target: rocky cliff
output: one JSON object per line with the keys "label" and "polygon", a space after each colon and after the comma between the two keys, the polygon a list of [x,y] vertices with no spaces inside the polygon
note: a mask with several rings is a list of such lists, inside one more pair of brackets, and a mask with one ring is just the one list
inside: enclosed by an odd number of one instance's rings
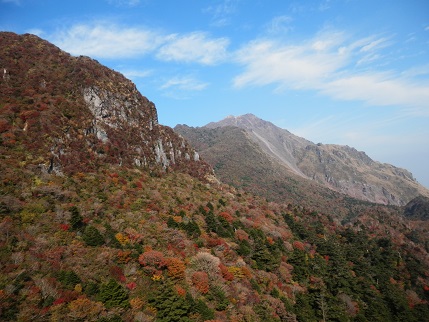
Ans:
{"label": "rocky cliff", "polygon": [[[88,57],[74,57],[32,34],[20,35],[3,31],[0,35],[0,66],[2,74],[0,90],[0,100],[1,108],[0,123],[1,143],[3,147],[27,150],[26,159],[20,161],[27,165],[39,166],[45,171],[58,173],[67,172],[93,171],[101,164],[107,163],[121,165],[143,167],[155,172],[160,172],[178,169],[206,179],[212,176],[212,171],[209,165],[201,160],[197,152],[181,137],[176,134],[171,128],[158,124],[157,112],[154,104],[139,93],[134,84],[119,73],[109,69]],[[7,158],[11,149],[7,149],[2,158]]]}

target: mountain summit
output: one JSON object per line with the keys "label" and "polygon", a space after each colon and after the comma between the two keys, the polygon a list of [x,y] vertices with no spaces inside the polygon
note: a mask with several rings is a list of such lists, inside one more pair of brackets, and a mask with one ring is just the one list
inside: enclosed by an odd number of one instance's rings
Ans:
{"label": "mountain summit", "polygon": [[30,34],[21,35],[2,31],[0,35],[0,66],[3,76],[0,80],[0,100],[3,104],[0,117],[1,146],[8,147],[19,146],[27,151],[27,159],[22,161],[27,165],[40,166],[45,171],[60,174],[96,170],[100,164],[108,164],[143,167],[156,172],[178,169],[201,178],[208,178],[213,174],[208,164],[201,160],[198,154],[183,138],[178,136],[171,128],[158,124],[157,112],[154,104],[139,93],[134,84],[121,74],[110,69],[87,57],[73,57],[48,42]]}
{"label": "mountain summit", "polygon": [[[285,173],[291,173],[302,180],[311,180],[330,189],[361,200],[390,205],[404,205],[416,196],[421,195],[429,196],[429,191],[418,183],[409,171],[387,164],[378,162],[373,160],[363,152],[357,150],[352,147],[332,144],[317,144],[295,135],[286,130],[280,128],[251,114],[246,114],[238,117],[229,116],[220,121],[207,124],[203,129],[209,129],[215,130],[219,128],[231,127],[237,127],[245,131],[245,137],[251,140],[271,161],[283,166]],[[227,163],[228,157],[217,149],[218,156],[225,156],[224,160],[217,159],[217,163]],[[214,159],[209,151],[201,150],[201,154],[208,159]],[[243,155],[241,163],[252,162],[252,160]],[[195,144],[197,143],[178,128],[176,129]],[[197,132],[202,129],[193,129]],[[273,181],[278,178],[272,177]],[[189,128],[186,132],[190,132]]]}

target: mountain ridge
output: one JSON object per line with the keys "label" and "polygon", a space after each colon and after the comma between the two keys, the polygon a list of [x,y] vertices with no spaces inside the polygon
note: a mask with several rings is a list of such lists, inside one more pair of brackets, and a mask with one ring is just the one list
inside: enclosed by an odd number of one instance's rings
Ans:
{"label": "mountain ridge", "polygon": [[246,114],[241,116],[229,116],[218,122],[212,122],[201,128],[215,129],[219,127],[234,126],[244,129],[252,140],[269,156],[303,179],[309,179],[333,190],[361,200],[384,204],[398,205],[402,206],[419,194],[429,196],[429,190],[419,184],[408,170],[399,168],[392,165],[372,160],[366,153],[345,145],[315,143],[295,135],[286,130],[280,128],[269,122],[262,120],[251,114]]}

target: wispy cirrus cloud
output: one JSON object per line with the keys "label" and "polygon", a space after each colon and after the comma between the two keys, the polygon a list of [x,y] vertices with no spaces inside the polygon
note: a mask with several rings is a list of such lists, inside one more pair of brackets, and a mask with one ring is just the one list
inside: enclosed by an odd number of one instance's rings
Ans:
{"label": "wispy cirrus cloud", "polygon": [[164,95],[177,100],[185,100],[189,99],[194,96],[195,93],[206,89],[209,84],[201,81],[190,75],[184,76],[176,76],[166,80],[163,83],[160,87]]}
{"label": "wispy cirrus cloud", "polygon": [[122,72],[126,78],[132,79],[143,78],[151,76],[153,73],[153,71],[151,70],[139,70],[133,69],[135,70],[128,69],[124,69],[126,70],[121,70],[121,74]]}
{"label": "wispy cirrus cloud", "polygon": [[192,62],[197,62],[206,65],[212,65],[223,61],[227,56],[227,48],[229,44],[229,40],[226,38],[222,38],[210,39],[205,32],[194,32],[193,33],[181,35],[174,35],[170,36],[167,42],[159,48],[156,56],[162,60],[169,61]]}
{"label": "wispy cirrus cloud", "polygon": [[305,89],[319,87],[324,80],[342,67],[345,63],[346,55],[339,50],[333,50],[332,47],[338,47],[337,43],[340,42],[341,34],[333,34],[328,37],[322,37],[300,44],[284,44],[276,40],[262,39],[251,42],[239,50],[236,54],[236,62],[244,66],[244,72],[237,76],[234,80],[234,86],[239,87],[251,85],[263,85],[276,84],[278,88]]}
{"label": "wispy cirrus cloud", "polygon": [[161,87],[161,89],[165,90],[166,89],[177,89],[184,90],[199,91],[205,89],[208,85],[207,83],[201,82],[191,76],[185,76],[183,77],[174,77],[166,81]]}
{"label": "wispy cirrus cloud", "polygon": [[222,0],[219,4],[215,5],[211,5],[205,8],[203,12],[210,14],[212,17],[212,25],[218,27],[222,27],[231,24],[231,16],[236,10],[237,4],[237,0]]}
{"label": "wispy cirrus cloud", "polygon": [[270,33],[274,33],[272,34],[280,33],[284,33],[289,31],[293,29],[292,25],[291,24],[293,20],[292,16],[286,15],[280,15],[282,16],[277,16],[272,19],[267,25],[266,28],[269,34]]}
{"label": "wispy cirrus cloud", "polygon": [[385,54],[383,50],[392,45],[393,41],[390,37],[380,37],[376,35],[360,39],[354,39],[341,32],[335,32],[321,33],[312,39],[296,43],[284,43],[280,41],[271,39],[259,39],[245,45],[237,52],[235,58],[237,63],[243,66],[243,71],[233,79],[233,85],[237,87],[275,85],[277,91],[288,90],[313,90],[337,100],[362,101],[370,105],[381,106],[391,105],[405,107],[415,113],[429,116],[429,79],[413,79],[411,73],[391,70],[383,71],[370,64],[377,60],[382,61]]}

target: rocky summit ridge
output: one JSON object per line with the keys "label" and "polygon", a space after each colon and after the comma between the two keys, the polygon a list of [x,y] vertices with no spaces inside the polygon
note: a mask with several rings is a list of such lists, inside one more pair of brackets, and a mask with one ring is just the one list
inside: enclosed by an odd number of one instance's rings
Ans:
{"label": "rocky summit ridge", "polygon": [[[0,32],[0,66],[2,74],[0,90],[0,101],[2,105],[0,120],[1,145],[5,148],[16,147],[27,149],[25,164],[29,166],[38,166],[44,171],[58,173],[69,172],[92,171],[102,164],[108,164],[143,167],[155,172],[163,172],[178,169],[200,178],[211,179],[213,174],[210,166],[199,158],[198,153],[181,137],[170,128],[159,124],[155,104],[140,94],[135,85],[121,74],[100,64],[95,60],[84,56],[74,57],[39,37],[30,34],[20,35],[9,32]],[[12,157],[4,151],[3,158]]]}
{"label": "rocky summit ridge", "polygon": [[246,114],[238,117],[229,116],[220,121],[207,124],[204,128],[213,129],[230,126],[238,127],[245,130],[249,138],[271,159],[284,166],[286,172],[292,173],[306,180],[309,179],[333,190],[361,200],[383,204],[403,206],[418,195],[429,196],[429,191],[417,182],[409,171],[392,165],[372,160],[366,153],[347,146],[332,144],[317,144],[293,134],[251,114]]}

